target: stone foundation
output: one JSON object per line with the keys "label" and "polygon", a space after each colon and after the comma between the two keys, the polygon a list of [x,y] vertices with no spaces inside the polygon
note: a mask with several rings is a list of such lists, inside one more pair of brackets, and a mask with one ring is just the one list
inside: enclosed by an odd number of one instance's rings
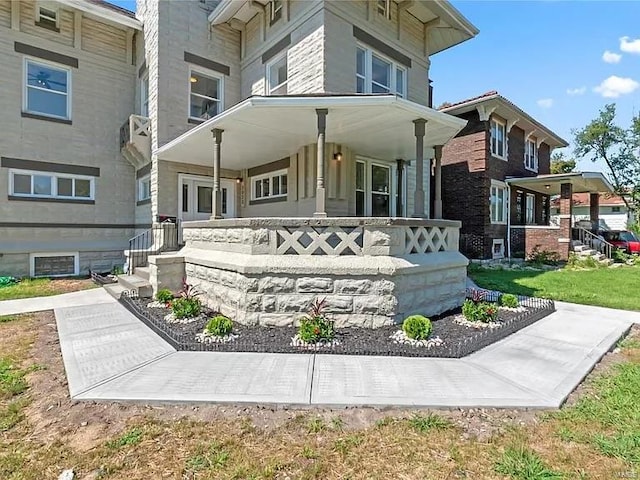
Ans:
{"label": "stone foundation", "polygon": [[410,314],[436,315],[461,305],[465,296],[467,259],[457,251],[457,223],[452,222],[400,219],[241,219],[186,223],[183,235],[187,245],[175,256],[150,257],[151,282],[155,290],[168,287],[171,278],[177,278],[182,267],[188,283],[198,286],[205,304],[242,324],[283,326],[295,324],[316,299],[325,299],[327,315],[339,326],[377,327],[400,322]]}

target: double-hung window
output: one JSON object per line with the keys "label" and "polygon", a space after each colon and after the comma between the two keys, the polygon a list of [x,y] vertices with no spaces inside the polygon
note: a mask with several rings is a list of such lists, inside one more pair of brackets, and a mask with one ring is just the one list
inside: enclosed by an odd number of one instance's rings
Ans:
{"label": "double-hung window", "polygon": [[26,58],[25,67],[23,110],[28,113],[42,115],[67,120],[71,119],[71,97],[70,92],[71,88],[71,71],[65,67]]}
{"label": "double-hung window", "polygon": [[360,46],[357,48],[356,67],[356,93],[391,93],[396,94],[401,97],[405,97],[406,93],[406,69],[400,66],[391,60],[365,47]]}
{"label": "double-hung window", "polygon": [[288,72],[287,67],[287,52],[267,64],[267,95],[286,95],[287,93]]}
{"label": "double-hung window", "polygon": [[288,173],[286,169],[284,169],[253,177],[251,178],[252,192],[252,200],[259,200],[275,198],[286,198],[288,189]]}
{"label": "double-hung window", "polygon": [[388,19],[392,18],[391,17],[390,4],[390,0],[377,0],[377,12],[381,15]]}
{"label": "double-hung window", "polygon": [[537,144],[535,139],[527,139],[525,146],[524,163],[526,169],[536,172],[538,171],[538,155]]}
{"label": "double-hung window", "polygon": [[268,4],[270,25],[272,25],[282,17],[283,4],[282,0],[271,0]]}
{"label": "double-hung window", "polygon": [[495,119],[491,119],[490,125],[491,135],[491,154],[496,157],[506,160],[506,125],[502,121]]}
{"label": "double-hung window", "polygon": [[138,201],[143,201],[151,199],[151,178],[150,174],[148,174],[138,179]]}
{"label": "double-hung window", "polygon": [[50,4],[44,5],[37,5],[37,14],[36,25],[55,31],[59,32],[58,23],[58,10],[54,5]]}
{"label": "double-hung window", "polygon": [[525,222],[530,225],[535,223],[535,194],[526,194],[525,213]]}
{"label": "double-hung window", "polygon": [[507,190],[504,184],[498,183],[492,183],[490,197],[490,211],[491,223],[500,224],[505,224],[507,219],[508,209],[508,199]]}
{"label": "double-hung window", "polygon": [[192,70],[189,77],[190,85],[190,95],[189,118],[196,120],[206,120],[222,112],[223,108],[223,79],[212,75],[206,75]]}
{"label": "double-hung window", "polygon": [[141,104],[140,112],[141,116],[148,117],[149,115],[149,76],[148,71],[142,78],[140,82],[140,106]]}
{"label": "double-hung window", "polygon": [[94,177],[57,173],[43,172],[20,170],[10,170],[10,195],[16,197],[47,198],[72,200],[94,200]]}

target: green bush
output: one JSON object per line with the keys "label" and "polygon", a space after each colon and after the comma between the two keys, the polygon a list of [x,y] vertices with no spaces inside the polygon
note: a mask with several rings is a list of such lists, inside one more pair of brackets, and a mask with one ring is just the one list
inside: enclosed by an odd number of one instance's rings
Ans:
{"label": "green bush", "polygon": [[315,343],[323,341],[331,341],[335,336],[335,331],[333,322],[328,320],[322,316],[317,317],[303,317],[300,321],[300,325],[298,331],[298,335],[301,340],[307,343]]}
{"label": "green bush", "polygon": [[430,319],[420,315],[413,315],[408,317],[403,321],[402,328],[407,337],[416,340],[426,340],[430,336],[432,329],[432,325]]}
{"label": "green bush", "polygon": [[16,284],[18,281],[15,277],[9,276],[0,276],[0,288]]}
{"label": "green bush", "polygon": [[517,296],[512,294],[504,294],[500,296],[500,305],[509,308],[517,308],[520,304]]}
{"label": "green bush", "polygon": [[612,259],[617,263],[625,263],[629,260],[632,259],[632,256],[626,253],[623,249],[617,248],[613,248],[612,253]]}
{"label": "green bush", "polygon": [[122,275],[124,274],[124,270],[122,266],[118,265],[116,265],[112,267],[111,272],[112,275]]}
{"label": "green bush", "polygon": [[533,264],[538,265],[557,265],[560,258],[558,253],[553,251],[543,250],[540,249],[540,245],[535,245],[534,247],[526,258],[527,261]]}
{"label": "green bush", "polygon": [[199,315],[201,311],[201,302],[196,298],[178,298],[172,302],[171,307],[173,313],[176,319],[190,318],[195,317]]}
{"label": "green bush", "polygon": [[481,301],[483,302],[475,302],[469,299],[464,302],[462,309],[462,314],[468,321],[475,322],[480,322],[487,323],[496,321],[498,313],[498,309],[496,305],[492,303]]}
{"label": "green bush", "polygon": [[168,289],[161,289],[156,293],[155,297],[158,302],[165,303],[165,304],[171,301],[174,297],[172,292]]}
{"label": "green bush", "polygon": [[568,259],[566,267],[577,269],[577,268],[588,269],[595,269],[603,267],[604,265],[599,263],[594,257],[590,256],[581,256],[571,252]]}
{"label": "green bush", "polygon": [[206,326],[206,332],[211,335],[223,337],[231,333],[233,326],[232,321],[228,318],[222,315],[216,315],[215,317],[211,318],[208,322]]}

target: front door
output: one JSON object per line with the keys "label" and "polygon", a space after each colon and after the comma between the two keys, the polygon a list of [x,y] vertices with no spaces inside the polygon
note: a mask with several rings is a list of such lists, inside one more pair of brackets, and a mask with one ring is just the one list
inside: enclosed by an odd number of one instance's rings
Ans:
{"label": "front door", "polygon": [[[180,187],[181,196],[179,204],[180,217],[182,221],[187,221],[208,220],[212,214],[212,202],[213,182],[210,177],[185,176],[181,176]],[[235,216],[235,181],[221,178],[222,216],[225,218],[230,218]]]}
{"label": "front door", "polygon": [[392,167],[381,162],[379,163],[362,159],[356,162],[356,216],[363,216],[387,217],[391,216],[393,199],[392,194],[393,186],[391,181],[392,175]]}

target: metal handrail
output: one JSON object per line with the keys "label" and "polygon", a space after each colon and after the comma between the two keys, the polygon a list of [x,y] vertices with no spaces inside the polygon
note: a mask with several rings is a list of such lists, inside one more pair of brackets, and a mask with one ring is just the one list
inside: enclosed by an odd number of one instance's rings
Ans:
{"label": "metal handrail", "polygon": [[613,253],[616,247],[612,244],[606,241],[605,239],[582,227],[574,227],[577,231],[578,235],[577,239],[584,245],[599,252],[604,254],[609,259],[613,258]]}
{"label": "metal handrail", "polygon": [[178,250],[178,223],[171,221],[165,221],[159,224],[154,224],[151,228],[140,233],[133,237],[129,240],[128,273],[133,274],[136,267],[142,266],[147,264],[149,255],[153,255],[168,251],[173,251]]}

